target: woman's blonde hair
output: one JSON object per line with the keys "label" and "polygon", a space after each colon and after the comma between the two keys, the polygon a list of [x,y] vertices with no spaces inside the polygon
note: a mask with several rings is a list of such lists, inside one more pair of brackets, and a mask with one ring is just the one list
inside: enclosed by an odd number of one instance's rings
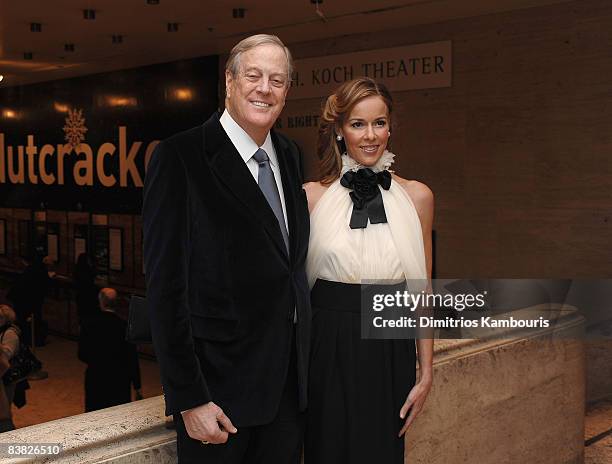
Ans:
{"label": "woman's blonde hair", "polygon": [[344,141],[336,141],[338,130],[343,124],[355,105],[364,99],[373,96],[378,96],[382,98],[386,105],[391,117],[393,103],[391,95],[385,85],[367,77],[360,77],[344,83],[328,98],[324,106],[319,125],[319,130],[317,142],[317,154],[320,160],[319,167],[320,181],[325,185],[332,183],[340,176],[342,166],[341,155],[345,150]]}

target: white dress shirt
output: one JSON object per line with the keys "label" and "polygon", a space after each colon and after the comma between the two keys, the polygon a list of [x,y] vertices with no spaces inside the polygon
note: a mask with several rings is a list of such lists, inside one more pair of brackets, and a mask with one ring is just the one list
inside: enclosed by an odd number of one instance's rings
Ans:
{"label": "white dress shirt", "polygon": [[253,140],[238,124],[231,116],[226,109],[220,118],[220,123],[238,152],[245,162],[256,183],[258,182],[258,176],[259,166],[253,156],[259,148],[263,149],[267,154],[269,158],[271,168],[273,173],[280,197],[285,225],[287,232],[289,231],[285,201],[278,158],[271,140],[271,136],[269,132],[261,148]]}

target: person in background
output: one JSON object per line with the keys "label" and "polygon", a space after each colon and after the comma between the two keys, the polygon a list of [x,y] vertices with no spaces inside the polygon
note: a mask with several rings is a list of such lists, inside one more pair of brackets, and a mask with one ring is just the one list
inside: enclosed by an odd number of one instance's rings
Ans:
{"label": "person in background", "polygon": [[29,320],[30,316],[34,316],[35,340],[36,346],[41,346],[45,345],[48,328],[46,323],[43,319],[43,306],[46,295],[51,282],[45,260],[45,255],[44,250],[37,248],[30,259],[28,260],[28,264],[24,271],[7,295],[7,298],[12,302],[17,318],[17,324],[21,331],[24,343],[31,346],[31,325]]}
{"label": "person in background", "polygon": [[19,336],[20,332],[17,326],[14,325],[16,318],[15,313],[11,307],[7,305],[0,305],[0,433],[15,429],[12,419],[11,407],[14,397],[16,384],[3,385],[2,377],[10,367],[10,361],[18,352],[20,343]]}
{"label": "person in background", "polygon": [[117,291],[111,288],[102,288],[99,293],[99,304],[101,310],[85,320],[81,328],[78,350],[78,358],[88,365],[85,374],[85,412],[92,411],[130,402],[131,398],[131,386],[135,391],[135,399],[142,399],[140,372],[136,346],[125,340],[126,330],[126,322],[116,313],[117,301]]}
{"label": "person in background", "polygon": [[74,287],[76,292],[76,297],[75,297],[79,322],[82,325],[85,320],[95,314],[99,311],[98,298],[98,288],[95,283],[95,273],[92,267],[90,259],[86,253],[81,253],[78,257],[73,276]]}

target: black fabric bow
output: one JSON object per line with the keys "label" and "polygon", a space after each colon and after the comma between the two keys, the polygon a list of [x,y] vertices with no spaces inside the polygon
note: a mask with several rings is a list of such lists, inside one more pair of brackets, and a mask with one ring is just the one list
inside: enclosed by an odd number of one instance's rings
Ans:
{"label": "black fabric bow", "polygon": [[387,222],[382,196],[378,185],[380,184],[383,189],[388,190],[391,184],[391,174],[386,170],[376,173],[368,168],[363,168],[356,171],[347,171],[341,178],[341,185],[353,191],[349,193],[353,203],[353,209],[350,221],[350,229],[366,228],[369,220],[371,224],[383,223]]}

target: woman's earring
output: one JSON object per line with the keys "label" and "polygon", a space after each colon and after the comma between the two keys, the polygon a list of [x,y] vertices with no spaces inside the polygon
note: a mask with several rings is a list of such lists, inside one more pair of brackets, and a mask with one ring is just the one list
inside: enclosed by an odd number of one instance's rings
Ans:
{"label": "woman's earring", "polygon": [[388,132],[388,136],[390,137],[391,136],[391,132],[389,130]]}
{"label": "woman's earring", "polygon": [[338,141],[342,141],[343,138],[342,135],[338,134],[336,137],[337,142]]}

